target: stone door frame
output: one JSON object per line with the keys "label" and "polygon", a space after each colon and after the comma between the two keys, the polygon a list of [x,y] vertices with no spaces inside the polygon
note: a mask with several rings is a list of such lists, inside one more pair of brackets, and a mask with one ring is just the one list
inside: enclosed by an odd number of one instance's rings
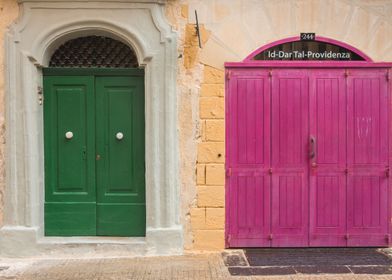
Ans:
{"label": "stone door frame", "polygon": [[[4,224],[0,231],[0,256],[25,256],[59,252],[73,255],[94,252],[94,255],[115,255],[180,254],[183,249],[183,231],[180,222],[178,134],[177,129],[177,102],[176,79],[177,51],[176,34],[167,22],[164,15],[164,0],[83,1],[47,0],[19,0],[21,14],[18,21],[10,27],[5,37],[6,75],[6,155],[5,159],[6,173]],[[146,186],[146,238],[69,237],[44,237],[44,162],[43,135],[42,76],[42,67],[46,67],[53,52],[62,44],[68,40],[88,35],[100,35],[114,38],[131,46],[136,54],[140,65],[145,68]]]}

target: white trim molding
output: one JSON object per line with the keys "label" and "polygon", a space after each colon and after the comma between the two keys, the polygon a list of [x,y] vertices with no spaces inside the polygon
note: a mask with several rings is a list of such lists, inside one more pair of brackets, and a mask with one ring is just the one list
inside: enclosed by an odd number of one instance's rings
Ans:
{"label": "white trim molding", "polygon": [[[177,106],[176,76],[177,54],[176,34],[164,18],[164,0],[78,1],[55,0],[49,1],[20,0],[21,14],[17,23],[10,27],[5,39],[6,61],[6,177],[4,225],[0,230],[0,256],[36,256],[59,253],[63,255],[108,255],[112,256],[180,254],[183,250],[183,233],[180,216],[178,157]],[[140,65],[145,66],[146,161],[146,238],[112,238],[102,237],[74,238],[44,237],[44,175],[43,108],[40,104],[38,90],[42,85],[42,67],[47,66],[51,55],[59,45],[70,39],[90,35],[104,35],[121,41],[131,46],[135,51]]]}

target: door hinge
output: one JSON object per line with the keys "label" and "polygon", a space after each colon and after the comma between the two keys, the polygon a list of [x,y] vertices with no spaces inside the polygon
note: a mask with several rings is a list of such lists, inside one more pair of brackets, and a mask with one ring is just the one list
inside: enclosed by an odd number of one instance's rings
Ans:
{"label": "door hinge", "polygon": [[231,238],[231,234],[228,234],[226,238],[227,244],[229,244],[230,246]]}
{"label": "door hinge", "polygon": [[387,243],[390,243],[390,234],[386,234],[385,237],[386,242],[387,240]]}
{"label": "door hinge", "polygon": [[272,70],[270,69],[268,73],[269,77],[272,77]]}
{"label": "door hinge", "polygon": [[346,69],[344,74],[346,78],[350,75],[350,72]]}
{"label": "door hinge", "polygon": [[39,105],[42,105],[43,103],[43,98],[44,100],[43,95],[43,88],[40,86],[37,87],[38,101]]}
{"label": "door hinge", "polygon": [[345,234],[344,238],[347,240],[350,238],[349,234]]}
{"label": "door hinge", "polygon": [[386,167],[385,174],[386,177],[389,178],[390,172],[390,168],[388,167]]}
{"label": "door hinge", "polygon": [[229,69],[226,73],[226,79],[229,80],[231,79],[231,72]]}
{"label": "door hinge", "polygon": [[390,81],[391,72],[392,71],[388,70],[387,71],[386,77],[387,81]]}
{"label": "door hinge", "polygon": [[268,237],[269,240],[272,240],[273,238],[273,234],[269,234]]}
{"label": "door hinge", "polygon": [[232,168],[228,168],[226,172],[226,174],[229,178],[232,174]]}
{"label": "door hinge", "polygon": [[271,176],[273,173],[273,172],[272,168],[269,168],[268,172]]}

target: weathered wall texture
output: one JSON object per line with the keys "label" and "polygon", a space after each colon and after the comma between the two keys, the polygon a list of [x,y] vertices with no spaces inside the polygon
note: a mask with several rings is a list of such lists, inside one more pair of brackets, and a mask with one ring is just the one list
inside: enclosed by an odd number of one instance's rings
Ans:
{"label": "weathered wall texture", "polygon": [[[301,32],[314,32],[318,35],[328,37],[348,43],[363,51],[375,61],[392,61],[392,1],[388,0],[269,0],[184,0],[182,1],[170,1],[173,6],[178,5],[188,12],[182,16],[182,22],[186,22],[186,32],[180,30],[180,36],[189,39],[189,26],[195,22],[194,10],[198,11],[199,21],[208,34],[202,49],[189,51],[180,47],[178,52],[184,54],[184,61],[179,60],[179,85],[187,89],[180,92],[180,115],[181,147],[183,164],[188,166],[189,170],[182,169],[182,182],[183,208],[186,219],[187,249],[206,250],[222,249],[224,245],[224,149],[224,61],[240,61],[254,50],[270,42],[297,35]],[[194,159],[196,164],[196,182],[190,180],[193,166],[188,159]],[[197,157],[192,153],[197,148]],[[192,135],[184,131],[193,131]],[[186,95],[192,93],[193,97]],[[188,219],[190,213],[190,226]]]}
{"label": "weathered wall texture", "polygon": [[5,123],[4,119],[5,115],[4,97],[5,77],[4,73],[6,71],[4,63],[4,35],[8,26],[17,18],[18,14],[18,6],[16,0],[0,0],[0,227],[3,223],[3,201],[5,186],[5,163],[4,159],[5,143]]}
{"label": "weathered wall texture", "polygon": [[[189,14],[188,5],[176,0],[169,0],[166,9],[166,14],[168,19],[178,33],[179,38],[178,43],[178,61],[177,80],[179,125],[180,151],[180,170],[181,204],[182,222],[184,226],[184,233],[185,249],[194,249],[193,242],[194,238],[190,221],[191,213],[191,209],[196,209],[197,205],[196,196],[197,192],[196,185],[197,144],[200,140],[201,136],[201,125],[199,122],[199,93],[200,85],[203,79],[203,65],[199,63],[200,57],[200,50],[195,28],[194,24],[189,22]],[[202,44],[206,43],[210,34],[201,24],[201,38]]]}
{"label": "weathered wall texture", "polygon": [[[343,41],[356,47],[364,52],[376,61],[392,61],[392,31],[391,27],[392,21],[392,2],[388,0],[280,0],[273,1],[265,0],[249,0],[245,1],[235,0],[226,1],[222,0],[188,0],[189,10],[198,10],[199,19],[211,33],[211,38],[204,47],[200,55],[200,63],[223,69],[224,61],[240,61],[254,50],[263,45],[280,39],[297,35],[301,32],[315,32],[319,35]],[[193,21],[193,17],[188,20]]]}
{"label": "weathered wall texture", "polygon": [[[180,146],[180,171],[182,223],[185,229],[185,249],[194,250],[203,250],[220,249],[224,247],[224,152],[224,71],[223,62],[228,61],[240,61],[257,48],[272,41],[297,35],[301,32],[311,32],[348,43],[363,51],[376,61],[392,61],[392,0],[196,0],[167,0],[166,13],[168,19],[178,33],[178,59],[177,82]],[[0,0],[0,201],[4,191],[4,68],[3,61],[4,57],[3,38],[7,26],[17,17],[18,11],[16,0]],[[194,25],[195,21],[194,10],[198,11],[203,47],[199,49]],[[0,225],[2,220],[2,202],[0,202]]]}

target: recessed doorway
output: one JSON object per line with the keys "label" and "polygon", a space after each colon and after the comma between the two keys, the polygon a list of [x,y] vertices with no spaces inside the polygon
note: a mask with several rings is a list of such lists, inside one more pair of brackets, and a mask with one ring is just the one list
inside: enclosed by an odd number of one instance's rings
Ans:
{"label": "recessed doorway", "polygon": [[136,56],[129,47],[118,41],[106,37],[90,36],[75,39],[65,43],[53,54],[49,68],[44,68],[44,117],[45,149],[45,236],[144,236],[146,224],[145,197],[145,159],[144,70],[137,67]]}

